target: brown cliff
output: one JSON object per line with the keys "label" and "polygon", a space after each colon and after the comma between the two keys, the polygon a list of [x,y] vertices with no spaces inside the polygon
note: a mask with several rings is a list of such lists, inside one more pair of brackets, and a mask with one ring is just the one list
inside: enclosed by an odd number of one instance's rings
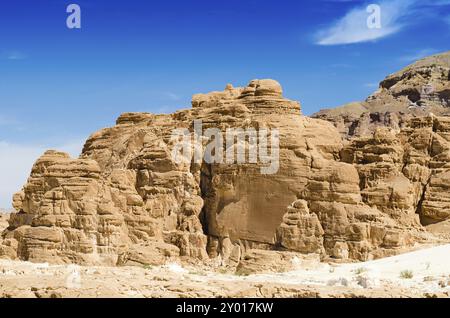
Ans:
{"label": "brown cliff", "polygon": [[[122,114],[114,127],[104,129],[90,135],[78,160],[56,151],[47,151],[35,164],[23,190],[14,196],[15,213],[11,215],[8,229],[3,232],[0,256],[38,262],[124,265],[143,264],[160,264],[171,258],[204,260],[218,258],[227,263],[237,263],[254,249],[288,251],[300,253],[318,253],[324,258],[364,260],[394,254],[429,237],[422,225],[442,222],[448,219],[445,191],[450,184],[444,176],[450,161],[447,155],[449,149],[448,130],[445,119],[432,117],[414,121],[411,126],[399,133],[379,129],[372,137],[355,140],[345,147],[337,129],[329,122],[302,116],[299,103],[283,98],[281,86],[273,80],[255,80],[243,88],[226,87],[225,91],[194,95],[191,108],[167,115],[140,113]],[[203,128],[272,130],[279,132],[279,166],[275,174],[262,173],[268,162],[247,162],[243,163],[178,161],[171,155],[174,147],[173,130],[183,128],[193,132],[196,120],[202,120]],[[253,145],[246,138],[242,149],[249,150]],[[209,140],[202,139],[203,146]]]}

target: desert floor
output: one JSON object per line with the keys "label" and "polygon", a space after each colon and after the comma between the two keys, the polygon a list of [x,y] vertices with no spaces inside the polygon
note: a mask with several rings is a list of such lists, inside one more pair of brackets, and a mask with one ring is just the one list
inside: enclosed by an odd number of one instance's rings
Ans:
{"label": "desert floor", "polygon": [[301,260],[297,266],[298,270],[291,272],[242,276],[214,271],[209,267],[188,265],[182,266],[176,263],[169,263],[163,266],[147,267],[102,267],[88,266],[35,264],[27,262],[4,260],[0,260],[0,297],[450,297],[450,244],[428,248],[388,258],[363,263],[341,264],[302,264]]}

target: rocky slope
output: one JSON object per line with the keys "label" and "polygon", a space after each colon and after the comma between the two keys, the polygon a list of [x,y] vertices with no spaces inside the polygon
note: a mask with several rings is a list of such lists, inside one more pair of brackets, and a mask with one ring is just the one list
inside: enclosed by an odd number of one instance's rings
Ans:
{"label": "rocky slope", "polygon": [[[246,87],[234,88],[229,84],[223,92],[194,95],[191,108],[168,115],[156,115],[144,113],[126,113],[119,117],[115,126],[103,129],[90,136],[77,160],[57,151],[48,151],[36,162],[26,185],[14,198],[15,213],[11,215],[8,229],[3,232],[0,257],[38,262],[107,265],[160,265],[171,259],[204,262],[212,259],[239,269],[250,267],[253,272],[269,261],[279,264],[290,263],[292,253],[320,255],[321,259],[350,260],[367,260],[397,253],[417,243],[437,241],[423,226],[445,223],[449,216],[446,190],[450,187],[450,181],[446,176],[450,162],[450,128],[447,119],[432,116],[412,121],[410,126],[398,133],[382,129],[372,136],[355,140],[345,146],[338,130],[329,122],[302,116],[299,103],[282,98],[282,87],[274,80],[254,80]],[[268,168],[267,154],[260,155],[258,160],[239,163],[232,161],[191,160],[196,152],[179,161],[172,154],[178,140],[172,137],[175,128],[193,132],[199,119],[203,122],[203,129],[214,128],[224,131],[228,128],[253,129],[265,133],[279,131],[278,168],[273,174],[261,173]],[[221,152],[250,151],[254,145],[248,137],[237,150],[224,142],[214,152],[214,156]],[[195,151],[206,152],[209,138],[203,137]]]}
{"label": "rocky slope", "polygon": [[327,120],[333,123],[345,138],[356,136],[367,136],[372,134],[377,127],[385,126],[398,130],[407,126],[410,119],[429,115],[430,113],[435,115],[446,116],[450,114],[450,51],[425,58],[389,76],[380,83],[379,89],[363,102],[355,102],[333,109],[322,110],[311,117]]}

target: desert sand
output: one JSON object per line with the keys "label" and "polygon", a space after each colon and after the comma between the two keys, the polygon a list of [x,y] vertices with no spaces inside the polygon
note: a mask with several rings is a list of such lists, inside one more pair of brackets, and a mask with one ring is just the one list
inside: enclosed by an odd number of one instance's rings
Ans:
{"label": "desert sand", "polygon": [[348,264],[304,264],[300,261],[296,264],[297,270],[283,273],[259,274],[244,276],[214,271],[213,267],[188,265],[182,266],[175,262],[159,266],[131,267],[114,267],[40,264],[18,261],[0,260],[0,297],[139,297],[188,297],[358,297],[448,297],[450,293],[450,244],[420,250],[374,261]]}

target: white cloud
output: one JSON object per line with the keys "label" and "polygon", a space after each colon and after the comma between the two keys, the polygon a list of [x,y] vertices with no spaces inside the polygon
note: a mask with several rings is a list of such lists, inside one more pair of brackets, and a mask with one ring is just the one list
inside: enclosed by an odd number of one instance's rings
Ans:
{"label": "white cloud", "polygon": [[404,18],[411,14],[411,9],[417,0],[385,0],[377,3],[381,8],[381,28],[369,28],[367,25],[367,20],[370,15],[367,11],[367,7],[370,3],[353,9],[342,18],[329,27],[317,33],[317,44],[322,45],[334,45],[358,43],[372,41],[386,37],[400,31],[406,23]]}
{"label": "white cloud", "polygon": [[72,141],[58,147],[37,146],[14,144],[3,141],[0,141],[0,208],[10,209],[11,205],[11,199],[13,194],[21,189],[28,177],[35,160],[40,156],[48,149],[55,149],[67,152],[74,157],[78,157],[81,151],[84,141]]}

